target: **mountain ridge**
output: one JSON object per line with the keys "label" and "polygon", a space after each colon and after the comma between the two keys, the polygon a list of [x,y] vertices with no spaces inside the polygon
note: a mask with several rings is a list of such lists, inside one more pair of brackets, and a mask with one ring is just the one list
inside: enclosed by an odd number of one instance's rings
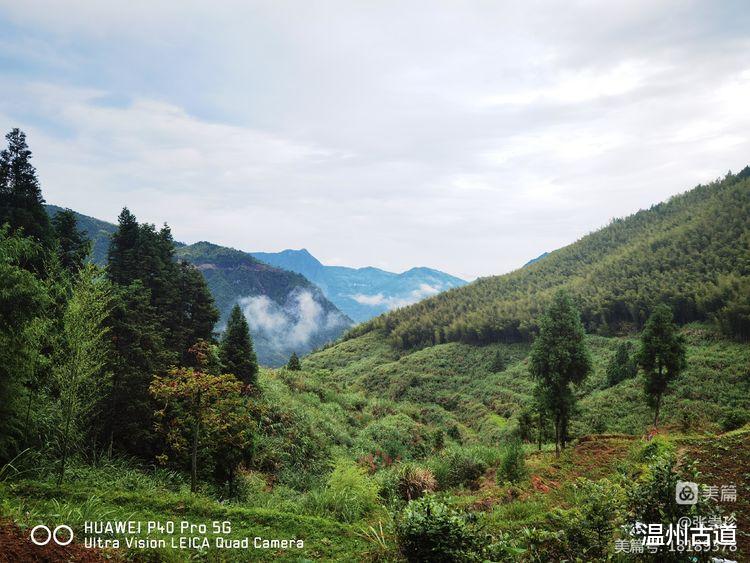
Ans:
{"label": "mountain ridge", "polygon": [[[222,330],[231,309],[236,302],[242,307],[250,325],[259,361],[262,365],[278,366],[284,364],[292,352],[304,354],[337,338],[352,325],[352,321],[332,304],[317,287],[302,275],[264,263],[242,251],[205,241],[200,241],[190,245],[175,241],[175,257],[193,264],[203,274],[221,316],[216,328]],[[74,212],[80,229],[92,240],[91,261],[99,265],[106,265],[110,237],[118,229],[115,224]],[[44,207],[50,216],[65,208],[49,204]],[[279,333],[282,329],[287,330],[292,336]]]}
{"label": "mountain ridge", "polygon": [[679,323],[708,320],[739,299],[750,275],[750,230],[747,219],[750,214],[750,166],[743,171],[707,185],[701,185],[627,217],[613,220],[606,226],[521,268],[504,275],[481,278],[466,286],[425,299],[416,304],[389,313],[356,327],[347,336],[353,338],[373,330],[383,330],[397,349],[404,349],[457,341],[476,344],[530,340],[536,329],[535,323],[554,292],[562,288],[570,292],[579,307],[587,331],[603,334],[626,332],[640,328],[657,301],[670,304]]}
{"label": "mountain ridge", "polygon": [[429,267],[419,266],[397,273],[370,266],[356,268],[344,266],[332,266],[324,265],[306,249],[286,249],[277,253],[261,252],[251,252],[253,256],[263,261],[300,273],[317,285],[336,306],[357,322],[365,321],[392,309],[413,303],[425,297],[467,284],[464,280]]}

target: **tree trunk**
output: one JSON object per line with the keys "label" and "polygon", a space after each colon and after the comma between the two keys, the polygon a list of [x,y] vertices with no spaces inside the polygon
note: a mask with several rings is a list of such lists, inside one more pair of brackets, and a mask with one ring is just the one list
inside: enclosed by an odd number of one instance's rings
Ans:
{"label": "tree trunk", "polygon": [[196,492],[197,488],[197,457],[200,426],[199,419],[196,419],[193,436],[191,458],[191,492]]}
{"label": "tree trunk", "polygon": [[661,392],[657,396],[657,398],[655,408],[655,412],[653,425],[656,429],[658,422],[660,411],[660,407],[662,396]]}
{"label": "tree trunk", "polygon": [[538,425],[538,449],[540,452],[542,448],[543,432],[543,420],[541,410],[539,414]]}
{"label": "tree trunk", "polygon": [[69,433],[70,421],[72,414],[69,409],[66,418],[65,428],[63,438],[63,444],[60,468],[58,475],[57,487],[60,488],[63,480],[65,469],[67,457],[68,443],[68,437]]}
{"label": "tree trunk", "polygon": [[554,424],[555,428],[554,430],[555,434],[555,454],[559,459],[560,453],[560,418],[559,414],[555,414],[555,420]]}

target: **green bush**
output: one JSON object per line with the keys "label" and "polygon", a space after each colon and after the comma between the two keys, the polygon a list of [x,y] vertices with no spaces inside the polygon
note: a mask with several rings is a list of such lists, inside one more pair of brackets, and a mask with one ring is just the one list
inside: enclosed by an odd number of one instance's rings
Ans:
{"label": "green bush", "polygon": [[597,560],[606,560],[613,545],[613,534],[621,522],[622,514],[624,509],[625,495],[622,488],[606,479],[595,481],[580,479],[574,485],[574,503],[579,507],[581,517],[569,531],[569,537],[577,536],[579,540],[575,544],[582,546],[579,555],[585,553],[586,557]]}
{"label": "green bush", "polygon": [[378,506],[378,484],[366,474],[365,470],[358,466],[352,461],[345,459],[340,459],[335,464],[324,489],[311,491],[306,500],[306,505],[311,512],[322,515],[331,516],[341,521],[348,522],[354,522],[371,512]]}
{"label": "green bush", "polygon": [[467,449],[456,447],[446,451],[438,458],[432,462],[432,469],[439,486],[443,490],[454,487],[475,485],[477,480],[487,469],[489,465],[476,449]]}
{"label": "green bush", "polygon": [[467,516],[449,508],[429,495],[407,505],[396,522],[396,534],[401,553],[409,562],[438,562],[481,561],[485,540],[480,531],[470,523]]}
{"label": "green bush", "polygon": [[437,482],[431,470],[412,463],[408,463],[400,467],[398,474],[397,488],[400,498],[407,501],[415,500],[421,497],[426,493],[433,492],[437,487]]}
{"label": "green bush", "polygon": [[750,413],[744,409],[734,408],[726,412],[720,421],[720,425],[723,431],[725,432],[738,429],[747,424],[750,419]]}
{"label": "green bush", "polygon": [[503,456],[498,475],[498,481],[507,481],[513,483],[519,482],[526,474],[525,458],[522,443],[518,440],[513,440],[506,448]]}
{"label": "green bush", "polygon": [[626,490],[626,497],[630,523],[639,522],[669,524],[676,524],[681,517],[708,517],[716,515],[716,506],[699,495],[697,503],[692,505],[677,504],[675,497],[677,481],[698,481],[698,474],[694,462],[678,464],[677,457],[674,452],[667,452],[651,460],[641,475],[634,479]]}
{"label": "green bush", "polygon": [[398,461],[420,458],[431,452],[433,441],[429,429],[425,426],[416,422],[408,416],[403,414],[397,414],[383,417],[369,424],[359,435],[354,446],[356,452],[363,456],[374,455],[377,467],[385,467]]}
{"label": "green bush", "polygon": [[636,461],[648,463],[660,458],[674,454],[675,449],[674,445],[662,436],[657,435],[644,445],[638,448],[635,453],[635,457]]}

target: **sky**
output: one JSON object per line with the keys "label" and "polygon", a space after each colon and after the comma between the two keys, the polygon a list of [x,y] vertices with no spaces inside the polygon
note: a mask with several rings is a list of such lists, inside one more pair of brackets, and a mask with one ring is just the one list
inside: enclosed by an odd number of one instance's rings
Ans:
{"label": "sky", "polygon": [[609,222],[750,164],[750,11],[744,1],[572,1],[560,2],[331,0],[327,1],[196,1],[0,0],[0,128],[26,130],[47,201],[111,222],[126,204],[141,221],[170,224],[176,239],[190,243],[205,240],[253,252],[305,247],[325,264],[379,267],[395,271],[426,265],[468,279],[510,271],[546,251],[561,247]]}

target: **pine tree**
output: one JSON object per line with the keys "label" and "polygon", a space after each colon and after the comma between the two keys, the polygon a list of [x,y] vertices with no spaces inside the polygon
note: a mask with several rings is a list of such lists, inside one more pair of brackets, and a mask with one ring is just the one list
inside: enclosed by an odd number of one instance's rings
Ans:
{"label": "pine tree", "polygon": [[614,355],[611,359],[606,368],[607,382],[608,386],[613,386],[629,378],[635,377],[637,370],[637,364],[631,356],[632,344],[626,341],[620,343]]}
{"label": "pine tree", "polygon": [[24,133],[16,128],[5,136],[9,146],[0,153],[0,226],[8,222],[12,232],[22,229],[24,235],[36,239],[47,251],[54,246],[54,235],[47,213],[43,206],[44,202],[34,166],[30,162],[32,154],[28,147]]}
{"label": "pine tree", "polygon": [[82,231],[78,230],[76,217],[74,212],[69,209],[65,209],[56,213],[52,220],[57,241],[58,255],[62,267],[70,273],[75,274],[82,269],[84,262],[90,251],[91,246],[91,242]]}
{"label": "pine tree", "polygon": [[113,391],[110,399],[112,415],[107,421],[107,437],[110,444],[119,445],[131,453],[146,456],[153,454],[154,438],[152,416],[154,409],[148,390],[152,377],[165,373],[169,366],[180,363],[188,365],[191,359],[187,349],[199,340],[210,341],[218,314],[202,274],[195,268],[185,263],[179,264],[174,260],[174,242],[168,225],[158,230],[151,224],[139,224],[133,214],[125,207],[118,219],[118,230],[113,234],[108,255],[107,277],[118,287],[116,301],[110,321],[117,354],[113,367]]}
{"label": "pine tree", "polygon": [[223,372],[235,375],[244,385],[247,390],[257,388],[258,364],[247,321],[238,304],[232,308],[221,342],[220,354]]}
{"label": "pine tree", "polygon": [[642,368],[645,374],[644,387],[648,403],[654,410],[654,419],[653,424],[656,428],[658,423],[662,399],[671,381],[675,379],[686,366],[686,355],[684,338],[678,334],[674,323],[671,309],[666,304],[660,304],[649,318],[642,333],[640,348],[638,352],[638,363]]}
{"label": "pine tree", "polygon": [[119,285],[126,286],[138,278],[139,268],[138,268],[136,252],[139,240],[139,226],[135,217],[127,208],[124,208],[118,217],[118,229],[112,236],[108,252],[107,265],[107,273],[110,280]]}
{"label": "pine tree", "polygon": [[[172,294],[174,300],[173,305],[177,314],[171,321],[172,325],[167,326],[168,332],[173,338],[167,339],[167,343],[173,350],[181,352],[184,363],[189,360],[188,348],[200,340],[212,341],[214,327],[219,318],[219,313],[214,304],[214,299],[208,288],[201,272],[185,261],[175,267],[176,283],[173,287],[178,290],[176,294]],[[168,302],[165,307],[171,307]]]}
{"label": "pine tree", "polygon": [[292,353],[285,368],[291,371],[301,371],[301,366],[299,358],[296,353],[297,352],[292,352]]}
{"label": "pine tree", "polygon": [[498,350],[494,356],[489,370],[493,373],[497,373],[501,372],[505,370],[507,366],[507,361],[505,356],[502,351]]}
{"label": "pine tree", "polygon": [[581,383],[591,371],[591,361],[584,340],[584,331],[579,314],[567,294],[561,291],[555,295],[552,303],[539,323],[540,331],[532,346],[530,357],[530,373],[538,382],[538,393],[546,411],[552,415],[555,432],[556,455],[559,456],[560,448],[566,445],[568,423],[576,400],[571,385]]}

